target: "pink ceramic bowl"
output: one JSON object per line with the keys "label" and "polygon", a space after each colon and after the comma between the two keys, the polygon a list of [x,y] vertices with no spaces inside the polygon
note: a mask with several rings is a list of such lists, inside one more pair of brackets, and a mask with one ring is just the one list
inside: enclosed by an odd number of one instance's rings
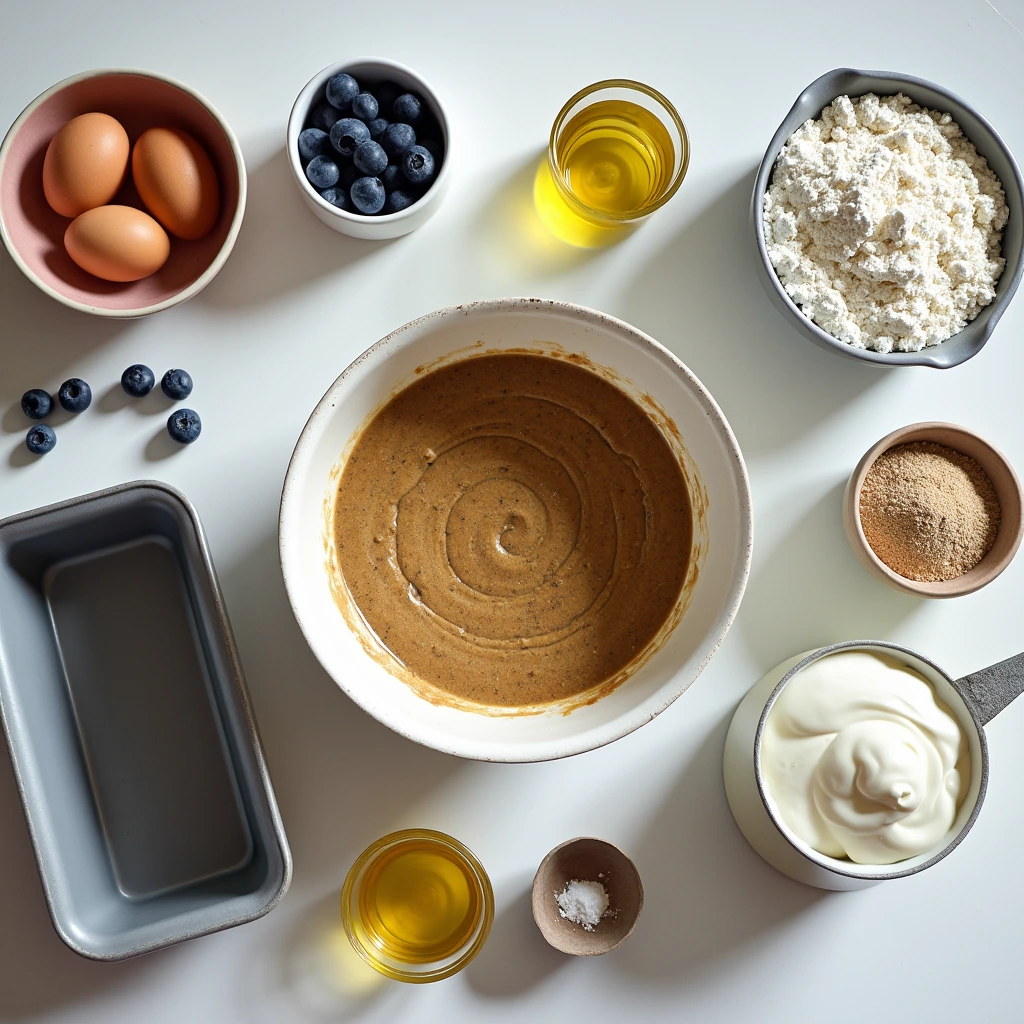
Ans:
{"label": "pink ceramic bowl", "polygon": [[[133,69],[101,69],[81,73],[56,84],[30,103],[10,128],[0,148],[0,237],[20,270],[42,290],[64,305],[92,314],[115,318],[141,317],[184,302],[202,290],[220,270],[234,245],[245,209],[246,177],[242,154],[233,132],[212,105],[188,86],[162,75]],[[132,145],[144,130],[159,125],[178,127],[192,134],[205,148],[218,172],[221,194],[221,211],[214,229],[204,238],[190,242],[172,237],[170,256],[162,268],[153,276],[131,283],[109,283],[86,273],[73,262],[65,250],[63,237],[70,220],[55,213],[46,202],[42,185],[42,164],[50,139],[67,120],[91,110],[107,113],[122,123]],[[144,208],[129,175],[112,202]]]}

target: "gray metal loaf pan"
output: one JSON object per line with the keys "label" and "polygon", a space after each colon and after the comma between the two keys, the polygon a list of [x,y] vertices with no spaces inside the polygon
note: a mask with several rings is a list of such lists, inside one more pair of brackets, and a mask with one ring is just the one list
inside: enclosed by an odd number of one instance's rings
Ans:
{"label": "gray metal loaf pan", "polygon": [[[760,282],[774,305],[809,341],[843,355],[882,366],[922,365],[937,368],[952,368],[977,354],[987,342],[1018,287],[1024,272],[1024,179],[1009,148],[989,122],[965,100],[932,82],[891,72],[839,68],[819,77],[801,93],[769,144],[756,176],[750,212],[759,257],[757,265]],[[822,110],[840,95],[861,96],[870,92],[885,96],[901,92],[921,105],[950,114],[1002,182],[1010,215],[1002,238],[1002,254],[1007,263],[997,284],[995,300],[962,330],[941,344],[913,352],[880,353],[854,347],[829,335],[803,313],[786,292],[769,260],[764,235],[762,203],[780,152],[794,131],[807,120],[820,117]]]}
{"label": "gray metal loaf pan", "polygon": [[290,884],[291,859],[205,537],[195,509],[180,493],[162,483],[142,480],[0,521],[0,710],[52,920],[59,935],[75,952],[99,960],[119,960],[258,918],[274,907]]}

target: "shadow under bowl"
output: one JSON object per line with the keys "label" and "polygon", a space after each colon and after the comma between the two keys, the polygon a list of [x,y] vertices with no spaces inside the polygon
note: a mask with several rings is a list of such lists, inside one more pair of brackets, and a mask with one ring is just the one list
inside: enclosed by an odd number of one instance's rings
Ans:
{"label": "shadow under bowl", "polygon": [[[561,952],[577,956],[601,955],[619,948],[633,931],[644,903],[643,886],[637,869],[628,856],[611,843],[593,837],[580,837],[563,843],[549,852],[539,866],[532,888],[532,908],[535,921],[546,941]],[[556,898],[572,880],[601,882],[609,896],[608,914],[590,931],[562,916]]]}
{"label": "shadow under bowl", "polygon": [[[843,520],[845,532],[855,554],[870,572],[896,589],[915,596],[929,598],[953,598],[971,593],[988,584],[1003,572],[1015,556],[1024,534],[1022,507],[1024,500],[1019,479],[1005,456],[979,435],[961,426],[942,422],[920,422],[900,428],[878,441],[862,458],[848,481],[843,500]],[[962,575],[951,580],[935,582],[914,581],[896,573],[875,554],[864,533],[860,516],[860,495],[866,476],[878,457],[895,446],[914,442],[929,442],[945,446],[971,458],[981,467],[993,485],[1000,508],[1000,522],[993,546],[976,566]]]}
{"label": "shadow under bowl", "polygon": [[[972,358],[986,344],[1016,291],[1024,271],[1024,180],[1011,152],[991,124],[962,98],[929,81],[891,72],[838,68],[820,77],[803,90],[771,140],[755,178],[750,215],[759,256],[757,264],[760,281],[773,305],[809,340],[838,354],[883,366],[927,366],[946,369]],[[811,320],[789,296],[770,262],[764,235],[763,198],[769,186],[781,150],[795,130],[807,120],[819,118],[823,109],[841,95],[858,97],[870,92],[882,96],[903,93],[920,105],[950,114],[1001,182],[1010,214],[1002,239],[1002,255],[1006,262],[996,287],[996,297],[965,328],[941,344],[913,352],[882,353],[854,347],[830,335]]]}
{"label": "shadow under bowl", "polygon": [[[174,79],[152,72],[129,69],[103,69],[84,72],[59,82],[32,101],[10,128],[0,148],[0,237],[20,270],[44,292],[70,308],[109,318],[138,318],[179,304],[199,293],[219,272],[235,243],[245,208],[246,176],[242,153],[233,132],[215,108],[201,95]],[[86,272],[69,257],[63,239],[71,220],[56,213],[46,201],[42,181],[43,160],[50,140],[68,120],[93,110],[111,115],[125,128],[131,147],[145,130],[163,125],[184,130],[200,142],[213,162],[219,180],[221,207],[217,222],[207,235],[193,242],[172,237],[169,259],[155,274],[138,281],[123,283],[105,281]],[[144,209],[129,172],[112,202]]]}

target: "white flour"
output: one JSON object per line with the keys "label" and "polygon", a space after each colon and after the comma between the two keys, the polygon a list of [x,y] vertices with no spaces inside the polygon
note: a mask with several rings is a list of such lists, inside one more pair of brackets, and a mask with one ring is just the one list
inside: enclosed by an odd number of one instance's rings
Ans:
{"label": "white flour", "polygon": [[913,351],[940,343],[959,331],[992,301],[1005,262],[1000,256],[1000,240],[1009,214],[1001,184],[949,115],[924,109],[902,94],[880,98],[871,93],[853,101],[844,95],[823,110],[820,120],[807,120],[784,145],[764,202],[764,227],[769,256],[787,293],[819,327],[850,345],[882,352]]}

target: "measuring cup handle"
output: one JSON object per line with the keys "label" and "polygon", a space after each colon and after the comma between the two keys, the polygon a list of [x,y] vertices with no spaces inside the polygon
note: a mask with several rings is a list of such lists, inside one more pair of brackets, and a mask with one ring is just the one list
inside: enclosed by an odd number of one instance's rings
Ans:
{"label": "measuring cup handle", "polygon": [[1024,691],[1024,652],[1003,661],[956,680],[954,685],[965,699],[975,707],[983,726],[990,721]]}

